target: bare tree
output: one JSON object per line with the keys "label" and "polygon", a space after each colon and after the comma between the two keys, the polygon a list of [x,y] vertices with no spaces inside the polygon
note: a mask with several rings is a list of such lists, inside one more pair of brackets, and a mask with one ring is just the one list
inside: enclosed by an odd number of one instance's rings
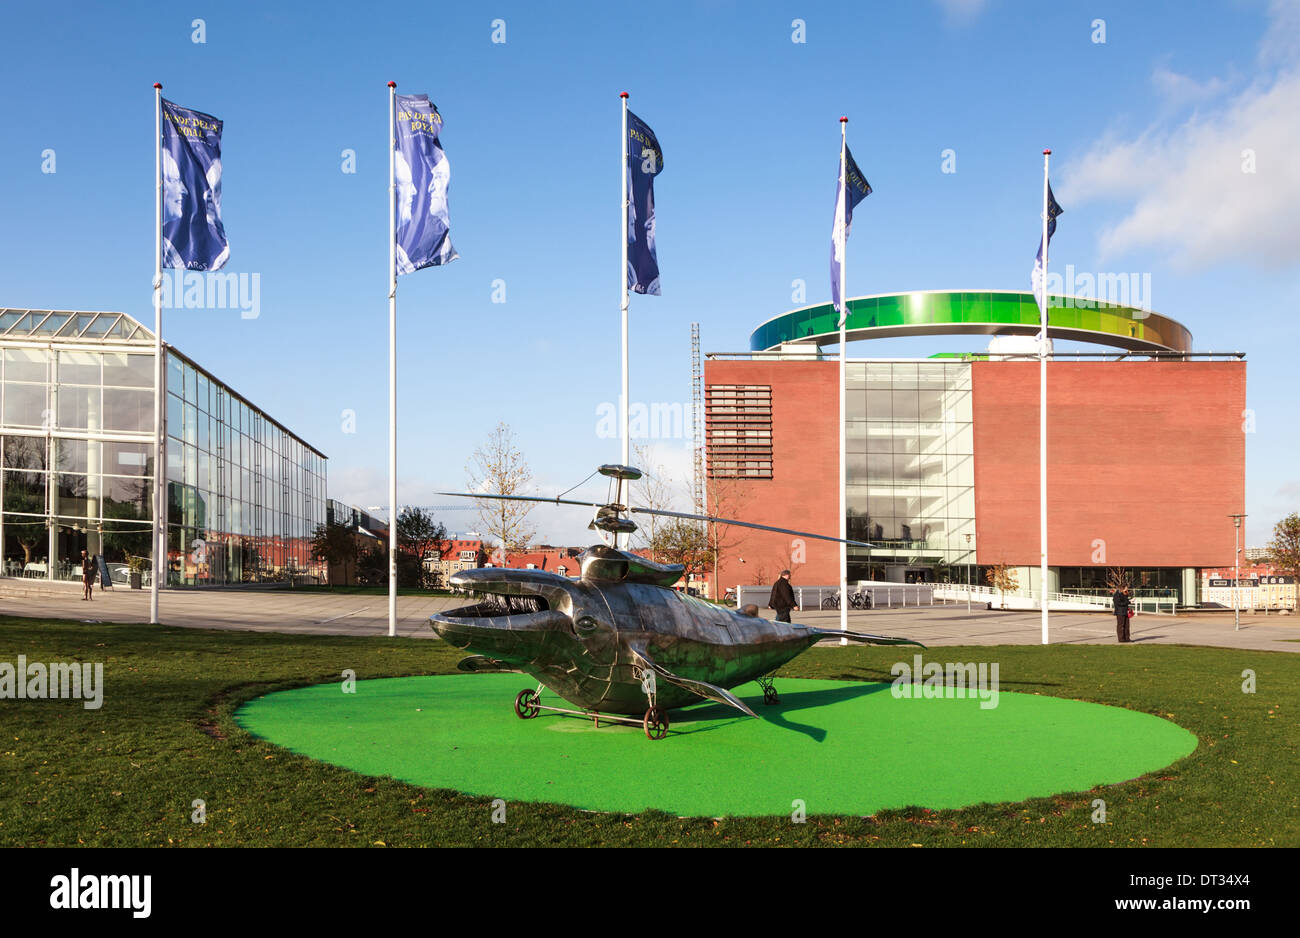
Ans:
{"label": "bare tree", "polygon": [[1268,546],[1269,562],[1283,575],[1292,577],[1295,590],[1295,610],[1300,613],[1300,514],[1294,512],[1275,524],[1272,540]]}
{"label": "bare tree", "polygon": [[[532,478],[530,469],[516,446],[512,430],[503,422],[490,434],[486,443],[476,449],[466,470],[471,492],[499,495],[524,495]],[[505,551],[525,549],[536,534],[535,529],[528,525],[527,520],[534,503],[492,499],[475,499],[484,531],[498,539]]]}
{"label": "bare tree", "polygon": [[[643,470],[643,477],[634,485],[635,501],[638,506],[656,510],[673,510],[673,493],[671,480],[665,466],[653,464],[653,455],[649,447],[638,445],[633,448],[636,465]],[[652,560],[660,561],[659,554],[665,549],[670,519],[655,515],[638,516],[638,530],[632,537],[634,545],[649,551]]]}
{"label": "bare tree", "polygon": [[[705,495],[705,513],[713,517],[720,517],[745,521],[745,506],[747,502],[743,495],[736,479],[710,476],[707,481],[707,489]],[[712,599],[720,598],[722,591],[718,582],[718,572],[721,559],[738,550],[746,540],[748,529],[732,525],[709,522],[706,526],[706,536],[712,556]]]}
{"label": "bare tree", "polygon": [[1106,574],[1106,578],[1107,588],[1113,592],[1117,591],[1123,588],[1132,588],[1132,575],[1130,571],[1122,567],[1112,567],[1107,569]]}
{"label": "bare tree", "polygon": [[10,471],[5,474],[4,510],[8,513],[46,516],[23,519],[13,515],[6,521],[6,531],[14,534],[24,553],[24,565],[32,561],[33,553],[38,546],[48,543],[48,520],[46,497],[47,442],[45,438],[10,436],[5,439],[4,454],[4,468]]}

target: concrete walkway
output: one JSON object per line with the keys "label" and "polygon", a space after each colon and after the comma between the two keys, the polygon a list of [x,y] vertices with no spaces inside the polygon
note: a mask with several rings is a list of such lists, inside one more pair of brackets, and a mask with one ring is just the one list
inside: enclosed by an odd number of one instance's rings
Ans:
{"label": "concrete walkway", "polygon": [[[283,632],[293,634],[387,635],[387,596],[258,590],[171,590],[160,595],[160,617],[164,624],[185,627]],[[1039,612],[972,610],[960,604],[849,612],[849,627],[853,630],[912,638],[928,646],[966,645],[1039,644],[1041,636]],[[1138,615],[1130,630],[1135,643],[1172,643],[1293,652],[1300,652],[1300,619],[1290,616],[1243,615],[1241,631],[1234,631],[1232,614],[1173,616]],[[107,592],[96,591],[91,602],[82,601],[78,584],[52,585],[36,594],[0,581],[0,614],[113,622],[148,622],[149,592],[118,588]],[[1084,613],[1053,613],[1050,622],[1052,644],[1112,644],[1116,642],[1113,616]],[[435,638],[427,623],[429,614],[465,604],[466,599],[453,597],[398,596],[398,636]],[[839,612],[817,610],[795,615],[796,621],[828,628],[839,628]]]}

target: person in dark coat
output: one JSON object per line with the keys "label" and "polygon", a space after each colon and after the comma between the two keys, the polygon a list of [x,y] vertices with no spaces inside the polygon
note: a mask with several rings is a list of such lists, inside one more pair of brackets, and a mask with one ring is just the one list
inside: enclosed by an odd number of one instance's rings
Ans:
{"label": "person in dark coat", "polygon": [[793,590],[789,582],[790,570],[783,570],[780,577],[773,587],[769,599],[769,607],[777,611],[777,621],[790,622],[790,611],[796,604]]}
{"label": "person in dark coat", "polygon": [[1114,593],[1112,597],[1113,608],[1117,623],[1117,640],[1121,643],[1130,643],[1130,601],[1128,595],[1128,586],[1120,586]]}

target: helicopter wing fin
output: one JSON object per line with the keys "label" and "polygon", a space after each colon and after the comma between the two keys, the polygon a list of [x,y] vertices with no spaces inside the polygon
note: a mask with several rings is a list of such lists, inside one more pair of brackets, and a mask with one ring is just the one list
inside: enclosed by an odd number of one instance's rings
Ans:
{"label": "helicopter wing fin", "polygon": [[641,646],[631,644],[629,648],[641,665],[653,671],[661,678],[669,683],[689,691],[704,698],[733,707],[752,717],[758,716],[738,698],[727,690],[707,682],[682,677],[667,670],[653,661]]}
{"label": "helicopter wing fin", "polygon": [[456,664],[459,671],[472,673],[483,672],[521,672],[516,668],[504,662],[481,655],[472,655],[462,659]]}
{"label": "helicopter wing fin", "polygon": [[851,640],[866,643],[882,645],[913,645],[918,647],[925,648],[923,644],[907,638],[877,635],[866,633],[814,627],[807,627],[810,633],[827,638],[847,638]]}

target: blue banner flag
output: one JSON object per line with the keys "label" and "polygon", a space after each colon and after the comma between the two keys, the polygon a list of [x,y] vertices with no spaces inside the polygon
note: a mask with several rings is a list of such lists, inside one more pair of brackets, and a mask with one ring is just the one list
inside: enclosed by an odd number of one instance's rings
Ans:
{"label": "blue banner flag", "polygon": [[837,175],[836,197],[831,250],[831,288],[834,307],[840,314],[841,324],[847,312],[847,306],[840,294],[840,273],[843,260],[843,252],[850,232],[853,209],[872,192],[872,188],[857,166],[846,145],[845,156],[848,177],[847,196],[842,172]]}
{"label": "blue banner flag", "polygon": [[663,154],[653,130],[628,110],[628,164],[626,168],[630,198],[627,216],[627,234],[628,250],[627,285],[632,292],[651,295],[661,295],[655,241],[654,179],[663,169]]}
{"label": "blue banner flag", "polygon": [[[1044,245],[1040,235],[1040,243],[1031,277],[1031,284],[1034,292],[1035,298],[1041,309],[1043,305],[1042,285]],[[1049,183],[1048,188],[1047,237],[1048,245],[1056,229],[1056,218],[1064,212],[1055,199]]]}
{"label": "blue banner flag", "polygon": [[394,158],[396,213],[396,268],[398,274],[408,274],[427,267],[444,265],[458,257],[450,239],[448,207],[449,162],[438,140],[443,121],[436,107],[426,95],[396,95],[396,149]]}
{"label": "blue banner flag", "polygon": [[221,135],[223,122],[209,115],[182,107],[162,98],[161,162],[163,191],[162,210],[162,267],[202,271],[217,270],[224,266],[230,254],[221,217]]}

